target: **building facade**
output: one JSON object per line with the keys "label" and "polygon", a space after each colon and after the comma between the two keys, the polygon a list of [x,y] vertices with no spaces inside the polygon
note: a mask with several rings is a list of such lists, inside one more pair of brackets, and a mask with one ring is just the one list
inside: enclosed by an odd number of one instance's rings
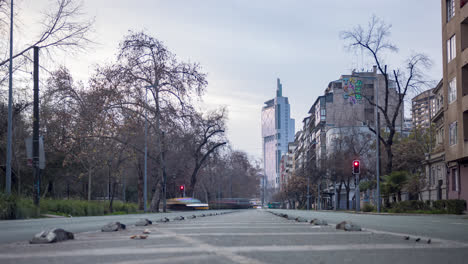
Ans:
{"label": "building facade", "polygon": [[416,96],[412,100],[412,120],[414,128],[427,128],[430,126],[431,120],[435,113],[436,103],[435,96],[432,88],[423,92]]}
{"label": "building facade", "polygon": [[465,1],[457,0],[441,0],[442,12],[442,31],[443,79],[442,86],[444,102],[443,101],[444,113],[444,145],[445,159],[448,173],[447,182],[449,199],[461,199],[468,200],[468,48],[468,6]]}
{"label": "building facade", "polygon": [[437,86],[432,91],[433,97],[435,102],[434,107],[434,113],[431,120],[434,130],[435,145],[431,147],[430,153],[427,153],[424,163],[425,170],[424,168],[425,177],[421,178],[423,179],[422,185],[424,186],[421,193],[421,200],[437,200],[448,199],[448,186],[447,169],[445,161],[444,142],[444,125],[443,88],[443,81],[441,80]]}
{"label": "building facade", "polygon": [[[347,137],[353,136],[356,143],[371,142],[375,140],[369,127],[374,127],[375,121],[375,108],[372,104],[376,89],[379,94],[378,104],[383,106],[385,99],[385,84],[384,75],[378,74],[375,66],[371,72],[353,72],[349,75],[343,75],[337,80],[330,82],[322,95],[317,98],[309,110],[308,115],[303,121],[303,129],[296,139],[296,164],[302,164],[294,169],[303,169],[314,181],[315,186],[319,185],[320,193],[317,197],[318,208],[326,208],[335,207],[338,195],[342,198],[337,208],[342,209],[347,207],[346,193],[343,189],[340,193],[336,193],[336,186],[340,184],[332,181],[330,175],[334,172],[327,166],[327,160],[332,156],[335,149],[335,141]],[[393,81],[390,82],[388,97],[390,117],[396,110],[399,96]],[[403,105],[400,106],[396,121],[397,131],[401,132],[403,128]],[[363,161],[362,166],[375,167],[374,162],[365,162],[364,155],[350,157],[350,159],[359,159]],[[351,180],[350,184],[351,190],[349,200],[353,199],[354,193],[354,185]],[[381,117],[380,127],[385,130],[385,123]],[[351,162],[350,164],[350,175],[351,173]]]}
{"label": "building facade", "polygon": [[276,97],[270,100],[266,101],[261,114],[262,138],[263,151],[264,173],[266,177],[266,182],[268,187],[278,189],[280,186],[280,168],[281,170],[280,164],[282,155],[288,153],[288,144],[294,141],[295,129],[294,119],[290,119],[290,106],[287,97],[282,97],[282,85],[279,79],[277,79],[277,84]]}

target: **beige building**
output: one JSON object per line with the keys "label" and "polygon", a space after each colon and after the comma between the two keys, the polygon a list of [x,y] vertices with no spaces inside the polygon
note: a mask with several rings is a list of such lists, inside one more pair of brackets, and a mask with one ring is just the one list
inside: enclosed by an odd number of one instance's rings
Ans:
{"label": "beige building", "polygon": [[443,101],[444,115],[444,147],[446,164],[448,173],[449,199],[463,199],[468,200],[468,48],[468,6],[465,1],[457,0],[441,0],[442,12],[442,36],[443,58],[443,81],[442,85],[444,102]]}
{"label": "beige building", "polygon": [[435,96],[433,93],[433,89],[430,89],[423,92],[416,96],[412,100],[412,120],[414,128],[428,128],[432,118],[435,113]]}
{"label": "beige building", "polygon": [[[371,72],[354,72],[350,75],[343,75],[337,80],[329,83],[325,90],[325,94],[317,99],[309,111],[312,126],[308,127],[311,131],[311,141],[316,143],[315,154],[317,164],[324,158],[327,153],[326,146],[333,139],[329,137],[339,137],[340,133],[328,133],[329,129],[340,128],[353,127],[357,128],[362,127],[368,131],[368,126],[374,127],[375,119],[375,108],[369,101],[374,102],[375,90],[375,84],[379,93],[378,100],[379,105],[383,106],[385,101],[385,80],[383,75],[377,73],[376,67]],[[388,103],[390,118],[392,118],[397,106],[399,96],[393,81],[390,81],[389,86]],[[396,129],[399,133],[403,128],[403,105],[401,105],[399,111],[396,121]],[[381,129],[385,129],[386,125],[381,112],[380,125]],[[335,131],[349,131],[347,130],[335,129]]]}
{"label": "beige building", "polygon": [[445,161],[444,142],[444,109],[443,104],[444,100],[443,93],[443,81],[441,80],[437,86],[432,91],[434,102],[433,114],[431,121],[434,127],[435,139],[435,143],[431,152],[426,154],[426,158],[424,162],[425,168],[424,172],[426,177],[424,178],[423,185],[424,186],[421,195],[423,200],[435,200],[448,199],[447,180],[447,170]]}

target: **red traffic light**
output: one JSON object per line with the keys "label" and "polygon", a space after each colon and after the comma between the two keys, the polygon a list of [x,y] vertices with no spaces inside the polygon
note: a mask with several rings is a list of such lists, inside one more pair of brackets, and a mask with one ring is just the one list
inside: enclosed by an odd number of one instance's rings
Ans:
{"label": "red traffic light", "polygon": [[181,191],[183,191],[185,187],[183,186],[185,185],[181,185],[180,188]]}
{"label": "red traffic light", "polygon": [[360,172],[360,161],[358,160],[354,160],[353,163],[353,173],[355,174],[359,174]]}

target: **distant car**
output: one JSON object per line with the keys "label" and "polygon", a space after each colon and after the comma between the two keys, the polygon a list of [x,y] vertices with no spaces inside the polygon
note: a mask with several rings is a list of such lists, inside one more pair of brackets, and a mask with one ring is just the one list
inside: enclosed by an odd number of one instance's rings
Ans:
{"label": "distant car", "polygon": [[281,203],[279,202],[269,202],[268,204],[268,208],[274,209],[278,209],[281,208]]}
{"label": "distant car", "polygon": [[185,197],[183,198],[175,198],[167,200],[167,208],[171,210],[208,210],[209,208],[208,204],[204,203],[197,199],[189,197]]}

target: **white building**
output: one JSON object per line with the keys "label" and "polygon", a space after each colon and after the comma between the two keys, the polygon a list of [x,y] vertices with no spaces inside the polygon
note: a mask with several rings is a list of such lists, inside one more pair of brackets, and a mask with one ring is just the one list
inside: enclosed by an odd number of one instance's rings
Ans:
{"label": "white building", "polygon": [[266,176],[268,187],[277,189],[280,185],[280,163],[282,154],[286,154],[288,151],[288,143],[294,141],[295,129],[294,119],[290,119],[290,106],[287,97],[282,97],[282,85],[279,79],[277,79],[277,84],[276,97],[270,100],[266,101],[261,113],[262,127],[263,159],[264,165],[264,173]]}

